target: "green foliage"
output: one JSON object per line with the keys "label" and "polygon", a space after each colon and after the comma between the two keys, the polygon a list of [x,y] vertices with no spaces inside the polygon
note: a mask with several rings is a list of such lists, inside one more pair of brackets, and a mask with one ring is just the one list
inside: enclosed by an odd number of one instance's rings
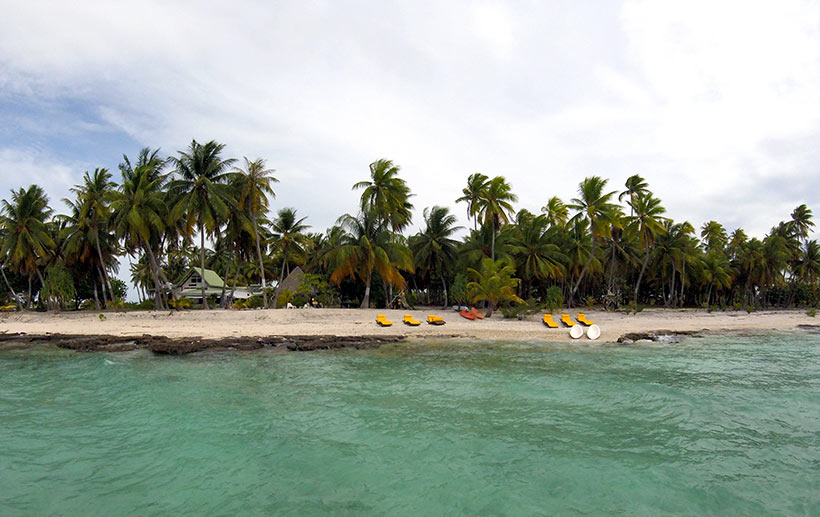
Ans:
{"label": "green foliage", "polygon": [[531,298],[521,303],[517,303],[500,307],[499,311],[500,311],[505,319],[516,318],[522,321],[526,317],[542,311],[544,306],[535,299]]}
{"label": "green foliage", "polygon": [[255,295],[248,298],[247,303],[247,307],[251,309],[256,309],[264,307],[264,300],[262,296]]}
{"label": "green foliage", "polygon": [[336,292],[324,278],[319,275],[315,274],[306,273],[303,278],[298,287],[291,303],[298,306],[302,306],[306,303],[309,303],[312,296],[322,307],[338,307],[340,303],[338,295]]}
{"label": "green foliage", "polygon": [[584,300],[584,305],[587,307],[593,307],[597,302],[596,298],[592,296],[587,296]]}
{"label": "green foliage", "polygon": [[115,298],[121,299],[125,299],[127,295],[127,284],[123,281],[118,278],[110,278],[111,287],[113,291]]}
{"label": "green foliage", "polygon": [[6,303],[8,304],[0,305],[0,312],[11,312],[15,311],[19,308],[18,307],[16,303]]}
{"label": "green foliage", "polygon": [[297,293],[288,289],[284,289],[277,298],[277,307],[282,308],[286,307],[287,303],[291,303],[291,301],[296,294]]}
{"label": "green foliage", "polygon": [[816,309],[812,308],[808,310],[807,310],[806,314],[810,317],[815,317],[817,313]]}
{"label": "green foliage", "polygon": [[56,264],[46,269],[46,273],[43,288],[41,292],[41,296],[54,306],[65,309],[67,302],[72,301],[76,293],[72,277],[70,271],[60,264]]}
{"label": "green foliage", "polygon": [[244,310],[249,308],[249,304],[247,299],[238,299],[234,301],[232,305],[234,309],[239,310]]}
{"label": "green foliage", "polygon": [[563,296],[561,288],[558,286],[550,286],[546,291],[544,302],[544,307],[551,312],[557,311],[559,307],[561,307],[563,303]]}
{"label": "green foliage", "polygon": [[467,276],[461,273],[458,273],[455,278],[450,288],[450,294],[453,301],[460,305],[466,304],[468,292],[467,286],[468,282]]}
{"label": "green foliage", "polygon": [[190,309],[193,303],[191,299],[187,297],[182,297],[170,300],[169,303],[174,310],[179,311],[183,310]]}
{"label": "green foliage", "polygon": [[486,301],[489,305],[488,315],[491,316],[493,311],[498,307],[501,302],[524,303],[514,292],[519,280],[512,277],[515,269],[505,260],[494,261],[490,258],[485,258],[482,262],[481,272],[469,267],[468,272],[473,279],[467,286],[469,299],[474,303],[480,301]]}
{"label": "green foliage", "polygon": [[155,307],[154,301],[150,299],[146,299],[141,302],[125,302],[122,307],[126,310],[153,310]]}

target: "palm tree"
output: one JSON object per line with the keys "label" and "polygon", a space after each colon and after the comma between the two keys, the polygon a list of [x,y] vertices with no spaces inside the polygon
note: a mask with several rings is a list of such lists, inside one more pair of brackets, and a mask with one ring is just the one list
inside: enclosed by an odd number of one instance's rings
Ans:
{"label": "palm tree", "polygon": [[724,228],[719,222],[712,220],[705,223],[704,224],[701,229],[701,237],[703,240],[704,249],[708,251],[711,250],[718,250],[723,251],[728,241],[728,237]]}
{"label": "palm tree", "polygon": [[[114,295],[107,272],[107,266],[111,263],[115,247],[108,230],[108,226],[111,215],[110,204],[114,198],[116,185],[111,179],[112,175],[104,168],[97,168],[91,175],[86,171],[83,177],[84,184],[75,186],[70,190],[78,197],[76,202],[66,199],[62,200],[71,208],[73,213],[69,219],[70,225],[68,229],[71,235],[66,243],[69,248],[80,254],[81,259],[86,258],[81,250],[83,245],[81,241],[86,241],[96,254],[96,261],[89,261],[95,264],[99,272],[104,302],[106,298],[106,286],[111,299],[114,303]],[[106,252],[104,257],[103,250],[103,242]]]}
{"label": "palm tree", "polygon": [[730,288],[732,281],[731,268],[728,260],[722,252],[715,250],[710,250],[701,262],[700,269],[703,284],[708,284],[708,289],[706,299],[707,306],[711,304],[711,296],[713,287],[719,290]]}
{"label": "palm tree", "polygon": [[467,202],[467,208],[468,218],[474,218],[474,229],[477,229],[478,220],[478,216],[481,206],[481,201],[489,179],[487,176],[481,173],[474,173],[468,177],[467,187],[462,190],[463,196],[455,200],[458,202]]}
{"label": "palm tree", "polygon": [[361,197],[361,212],[373,212],[376,217],[376,222],[380,228],[390,227],[394,231],[398,232],[410,224],[412,216],[411,211],[414,206],[407,201],[412,195],[405,181],[397,176],[401,167],[393,164],[392,160],[380,159],[369,165],[371,180],[358,182],[352,186],[354,190],[363,189]]}
{"label": "palm tree", "polygon": [[541,210],[546,215],[547,223],[551,226],[564,226],[568,219],[568,208],[559,197],[553,196],[548,201],[546,205]]}
{"label": "palm tree", "polygon": [[426,228],[410,238],[410,247],[414,254],[416,269],[428,273],[435,273],[441,278],[444,294],[444,307],[448,306],[448,291],[445,270],[454,264],[458,243],[450,237],[462,227],[456,225],[456,217],[449,213],[449,209],[445,207],[435,206],[431,208],[424,208],[423,215]]}
{"label": "palm tree", "polygon": [[11,202],[3,199],[0,226],[4,231],[0,254],[6,263],[11,265],[18,274],[28,275],[29,279],[28,304],[31,308],[31,275],[36,274],[44,287],[44,280],[37,263],[42,262],[54,251],[56,244],[49,230],[47,221],[53,212],[48,205],[48,198],[43,189],[36,185],[32,185],[27,189],[12,190]]}
{"label": "palm tree", "polygon": [[820,276],[820,244],[815,240],[809,240],[802,249],[800,258],[795,269],[796,276],[805,282],[811,285],[813,289],[816,288],[816,284]]}
{"label": "palm tree", "polygon": [[[224,149],[224,144],[219,144],[213,140],[201,145],[193,139],[187,151],[179,151],[179,157],[172,159],[178,179],[171,182],[169,190],[176,201],[171,212],[171,220],[185,218],[185,234],[193,235],[194,227],[198,227],[200,235],[200,268],[203,275],[205,270],[205,233],[213,234],[230,211],[229,204],[233,202],[226,184],[229,177],[228,171],[235,160],[231,159],[222,159],[221,154]],[[204,309],[209,309],[205,292],[205,283],[202,282],[201,294]]]}
{"label": "palm tree", "polygon": [[526,210],[521,210],[518,215],[511,250],[519,265],[522,276],[526,281],[525,294],[529,296],[533,280],[544,280],[564,277],[566,270],[565,265],[569,259],[553,241],[547,217],[543,215],[537,216]]}
{"label": "palm tree", "polygon": [[802,204],[795,208],[791,215],[791,223],[798,237],[805,241],[809,235],[809,231],[816,225],[812,220],[812,211],[804,204]]}
{"label": "palm tree", "polygon": [[123,177],[119,189],[111,203],[112,218],[111,227],[116,235],[122,239],[129,254],[141,248],[148,258],[155,289],[155,307],[158,311],[163,308],[162,297],[164,289],[159,277],[163,274],[154,251],[154,246],[159,240],[166,226],[165,222],[168,212],[164,187],[168,176],[161,171],[164,162],[157,160],[150,160],[135,168],[123,167],[122,172]]}
{"label": "palm tree", "polygon": [[513,277],[514,267],[506,260],[495,261],[490,258],[483,258],[480,271],[468,267],[468,273],[472,279],[467,285],[468,294],[473,302],[484,301],[488,302],[488,310],[485,316],[490,317],[497,308],[500,302],[507,301],[518,303],[524,303],[515,293],[519,280]]}
{"label": "palm tree", "polygon": [[501,224],[505,224],[509,223],[509,217],[514,211],[512,203],[517,201],[517,196],[512,193],[511,185],[501,176],[496,176],[488,182],[479,199],[480,213],[484,221],[484,224],[492,227],[491,259],[495,261],[495,238]]}
{"label": "palm tree", "polygon": [[389,284],[401,289],[405,288],[406,282],[400,271],[413,272],[412,253],[405,245],[401,236],[378,227],[374,215],[366,212],[357,217],[345,213],[337,222],[345,231],[338,245],[326,251],[322,260],[331,271],[330,281],[338,285],[346,278],[358,278],[365,282],[365,291],[361,307],[369,308],[370,292],[373,272],[375,271]]}
{"label": "palm tree", "polygon": [[666,210],[661,206],[660,200],[647,193],[638,193],[629,202],[633,215],[626,217],[624,222],[637,234],[639,246],[644,249],[644,258],[641,269],[636,282],[634,294],[634,302],[637,308],[637,301],[640,284],[647,267],[651,251],[657,236],[665,233],[664,222],[667,218],[661,216]]}
{"label": "palm tree", "polygon": [[[635,202],[635,198],[639,195],[648,193],[648,184],[640,175],[636,174],[628,177],[625,183],[626,190],[620,193],[618,198],[619,202],[623,202],[623,198],[627,197],[628,199],[627,203],[631,206]],[[634,216],[634,211],[629,214]]]}
{"label": "palm tree", "polygon": [[296,210],[292,208],[284,208],[279,210],[277,219],[273,222],[271,229],[273,233],[273,243],[272,250],[283,254],[282,265],[280,272],[279,284],[280,286],[285,276],[285,271],[287,267],[289,274],[288,259],[289,252],[299,254],[303,251],[302,245],[307,241],[303,232],[311,226],[303,224],[307,217],[297,219]]}
{"label": "palm tree", "polygon": [[275,198],[275,194],[270,183],[275,183],[279,180],[272,176],[274,169],[266,169],[265,160],[261,158],[251,161],[244,156],[245,169],[237,168],[232,177],[232,183],[239,192],[238,197],[239,206],[244,208],[253,224],[257,256],[261,278],[264,307],[269,308],[266,289],[266,278],[263,263],[259,232],[258,215],[266,212],[269,206],[268,197]]}
{"label": "palm tree", "polygon": [[579,274],[576,282],[570,293],[569,301],[572,306],[574,300],[574,296],[578,289],[585,273],[594,259],[597,241],[608,233],[609,225],[619,225],[620,211],[617,205],[610,202],[615,193],[614,191],[605,193],[604,189],[608,181],[598,176],[590,176],[581,182],[578,189],[579,197],[572,199],[568,207],[578,212],[569,222],[573,223],[578,220],[586,220],[591,237],[590,250],[586,264]]}

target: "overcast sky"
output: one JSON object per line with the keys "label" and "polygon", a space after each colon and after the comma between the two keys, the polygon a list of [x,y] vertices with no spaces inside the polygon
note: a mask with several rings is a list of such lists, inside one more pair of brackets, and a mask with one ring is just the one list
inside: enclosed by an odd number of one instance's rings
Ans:
{"label": "overcast sky", "polygon": [[123,153],[134,156],[142,146],[160,147],[166,156],[186,147],[192,139],[225,142],[228,157],[266,158],[280,180],[273,208],[294,206],[315,231],[323,231],[342,213],[355,211],[358,194],[349,187],[368,176],[368,164],[381,157],[395,161],[412,190],[417,223],[425,206],[450,205],[466,226],[466,206],[454,203],[472,172],[506,176],[519,198],[518,207],[537,212],[553,194],[569,200],[584,176],[609,177],[611,190],[621,190],[628,175],[641,174],[675,220],[688,220],[698,228],[709,218],[759,237],[804,202],[820,217],[820,9],[816,1],[509,1],[453,1],[131,2],[53,2],[0,0],[0,197],[7,197],[9,189],[36,183],[44,186],[60,212],[69,187],[80,182],[83,171],[99,167],[115,169]]}

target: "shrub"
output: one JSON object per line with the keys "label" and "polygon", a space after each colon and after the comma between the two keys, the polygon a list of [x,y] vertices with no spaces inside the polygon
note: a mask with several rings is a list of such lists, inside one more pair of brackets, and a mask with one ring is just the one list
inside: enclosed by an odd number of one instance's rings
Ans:
{"label": "shrub", "polygon": [[287,303],[290,303],[296,293],[288,289],[284,289],[282,293],[278,296],[277,301],[277,307],[282,308],[286,307]]}
{"label": "shrub", "polygon": [[546,291],[544,307],[551,312],[554,312],[563,305],[563,297],[561,289],[559,286],[550,286]]}
{"label": "shrub", "polygon": [[450,289],[450,298],[456,303],[461,305],[467,303],[467,286],[468,280],[465,274],[460,273],[456,275]]}
{"label": "shrub", "polygon": [[304,293],[296,293],[291,300],[292,304],[297,307],[301,307],[309,303],[309,296]]}
{"label": "shrub", "polygon": [[232,305],[234,309],[239,310],[243,310],[248,308],[248,300],[242,299],[238,299],[234,301]]}
{"label": "shrub", "polygon": [[806,314],[810,317],[815,317],[817,313],[816,309],[812,308],[812,309],[807,310]]}
{"label": "shrub", "polygon": [[595,297],[591,296],[587,296],[584,301],[584,305],[587,307],[591,307],[595,305],[596,301]]}
{"label": "shrub", "polygon": [[137,303],[135,302],[125,302],[123,307],[127,310],[153,310],[155,306],[154,299],[147,299]]}
{"label": "shrub", "polygon": [[169,303],[172,308],[178,311],[188,309],[192,306],[192,299],[185,297],[181,297],[177,299],[170,299]]}
{"label": "shrub", "polygon": [[248,298],[247,303],[247,307],[251,309],[264,308],[264,300],[261,296],[255,295]]}

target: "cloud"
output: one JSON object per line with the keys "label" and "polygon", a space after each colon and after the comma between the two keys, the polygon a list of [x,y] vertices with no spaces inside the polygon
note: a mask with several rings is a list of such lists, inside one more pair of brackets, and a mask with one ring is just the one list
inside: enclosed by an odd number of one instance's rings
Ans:
{"label": "cloud", "polygon": [[[641,173],[675,218],[699,223],[714,218],[760,236],[800,202],[814,202],[810,193],[817,191],[815,137],[820,131],[820,40],[817,3],[629,2],[596,5],[486,2],[340,3],[319,1],[294,3],[179,3],[148,1],[137,4],[80,2],[49,4],[38,2],[6,3],[0,23],[0,106],[30,106],[26,112],[3,117],[20,128],[7,151],[36,168],[45,186],[77,183],[83,170],[97,166],[115,167],[122,152],[132,155],[142,146],[161,147],[167,155],[186,147],[192,138],[225,142],[230,156],[265,157],[280,179],[274,209],[293,205],[318,231],[333,223],[339,214],[356,209],[357,194],[349,186],[366,177],[369,162],[386,156],[399,164],[414,193],[418,223],[423,206],[449,205],[465,225],[464,207],[453,204],[471,172],[506,175],[520,198],[519,206],[537,212],[551,195],[573,198],[579,180],[594,173],[610,179],[610,187],[618,190],[630,174]],[[0,188],[19,184],[3,167]],[[48,165],[64,154],[71,172]]]}

